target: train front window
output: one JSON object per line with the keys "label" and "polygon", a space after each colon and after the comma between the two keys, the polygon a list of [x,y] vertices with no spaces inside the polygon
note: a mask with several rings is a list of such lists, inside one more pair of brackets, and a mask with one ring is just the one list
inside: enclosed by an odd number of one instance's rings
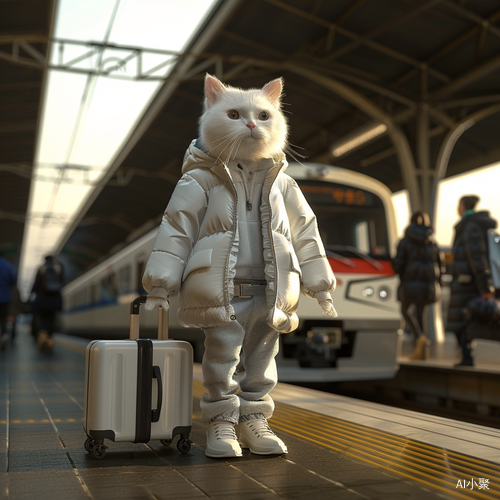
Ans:
{"label": "train front window", "polygon": [[299,185],[316,216],[320,233],[326,250],[346,256],[358,253],[366,254],[374,258],[389,258],[389,249],[385,209],[382,200],[373,193],[365,190],[340,184],[326,182],[302,180]]}

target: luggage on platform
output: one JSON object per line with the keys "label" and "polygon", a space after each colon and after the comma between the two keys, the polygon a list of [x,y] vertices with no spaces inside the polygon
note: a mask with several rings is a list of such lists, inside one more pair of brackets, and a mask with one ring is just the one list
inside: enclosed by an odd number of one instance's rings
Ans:
{"label": "luggage on platform", "polygon": [[192,445],[189,439],[192,422],[193,349],[188,342],[168,339],[168,311],[159,308],[158,340],[139,339],[139,306],[146,301],[146,297],[139,297],[131,303],[130,339],[118,340],[94,340],[89,343],[86,350],[84,398],[84,429],[88,437],[84,448],[97,459],[102,459],[106,453],[105,439],[117,442],[147,443],[151,440],[160,440],[162,444],[168,446],[176,435],[180,436],[177,447],[181,453],[187,453]]}

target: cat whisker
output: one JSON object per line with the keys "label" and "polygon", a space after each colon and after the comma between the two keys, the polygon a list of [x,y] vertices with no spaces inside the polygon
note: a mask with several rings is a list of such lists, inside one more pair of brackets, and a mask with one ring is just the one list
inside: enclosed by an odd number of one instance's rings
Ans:
{"label": "cat whisker", "polygon": [[225,141],[230,140],[236,133],[234,132],[230,132],[232,133],[226,134],[227,135],[221,137],[217,140],[214,143],[214,147],[209,151],[212,151],[223,144]]}
{"label": "cat whisker", "polygon": [[289,154],[296,159],[294,155],[296,155],[303,159],[309,158],[308,157],[299,153],[288,146],[284,148],[285,152]]}
{"label": "cat whisker", "polygon": [[243,139],[243,137],[240,137],[238,143],[237,148],[236,146],[236,150],[234,154],[233,159],[236,159],[237,157],[237,153],[238,155],[239,148]]}
{"label": "cat whisker", "polygon": [[[238,151],[239,145],[240,141],[241,143],[241,139],[242,138],[238,137],[234,139],[231,149],[228,155],[228,160],[230,160],[234,150]],[[237,142],[238,140],[238,145],[235,149]],[[236,153],[235,151],[235,156],[232,158],[236,158]]]}
{"label": "cat whisker", "polygon": [[[224,139],[220,140],[219,141],[212,149],[207,152],[207,154],[209,154],[220,147],[224,144],[224,142],[233,140],[234,136],[235,136],[238,134],[233,132],[233,133],[228,134]],[[231,143],[230,141],[222,151],[221,154]],[[219,157],[220,159],[220,155],[219,153]]]}
{"label": "cat whisker", "polygon": [[284,152],[291,156],[295,161],[302,165],[301,161],[294,155],[296,155],[303,159],[305,159],[308,157],[303,155],[302,155],[295,151],[288,145],[284,147]]}
{"label": "cat whisker", "polygon": [[[234,144],[234,140],[236,140],[235,138],[233,141],[229,142],[219,154],[217,159],[218,159],[222,160],[221,156],[227,148],[233,144]],[[235,135],[234,133],[233,135]]]}
{"label": "cat whisker", "polygon": [[222,136],[214,141],[217,145],[217,143],[220,144],[229,138],[230,138],[238,134],[239,133],[234,131]]}

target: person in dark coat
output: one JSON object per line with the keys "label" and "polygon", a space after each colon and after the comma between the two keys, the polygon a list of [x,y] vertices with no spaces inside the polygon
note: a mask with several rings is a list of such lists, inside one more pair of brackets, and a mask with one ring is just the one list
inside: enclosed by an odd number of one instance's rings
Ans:
{"label": "person in dark coat", "polygon": [[37,323],[40,329],[37,333],[37,344],[39,349],[44,350],[50,350],[53,345],[53,334],[55,329],[56,317],[57,313],[62,310],[62,296],[61,292],[64,281],[64,275],[62,266],[57,261],[55,255],[49,255],[45,257],[45,262],[38,270],[32,290],[36,294],[35,305],[35,312]]}
{"label": "person in dark coat", "polygon": [[[411,329],[416,339],[416,346],[414,352],[410,355],[410,359],[425,359],[427,340],[423,328],[425,307],[437,301],[440,296],[440,282],[442,271],[442,261],[439,249],[431,237],[433,230],[430,226],[430,220],[427,213],[419,211],[413,214],[410,223],[405,232],[405,236],[399,243],[396,256],[393,262],[393,268],[400,278],[400,284],[398,290],[398,298],[402,305],[402,314],[405,320],[406,327]],[[416,315],[411,312],[411,305],[415,305]]]}
{"label": "person in dark coat", "polygon": [[473,362],[466,336],[467,319],[465,311],[470,302],[479,297],[490,300],[494,297],[495,290],[492,282],[488,256],[487,230],[497,228],[497,222],[491,218],[488,211],[475,211],[476,206],[480,199],[477,195],[467,195],[460,199],[458,207],[458,214],[463,217],[455,227],[455,235],[452,252],[453,260],[451,271],[452,277],[450,300],[447,323],[447,330],[455,332],[462,351],[462,361],[459,365],[472,366]]}
{"label": "person in dark coat", "polygon": [[13,300],[13,289],[17,281],[17,268],[0,254],[0,348],[3,347],[7,338],[7,321],[10,311],[10,307]]}

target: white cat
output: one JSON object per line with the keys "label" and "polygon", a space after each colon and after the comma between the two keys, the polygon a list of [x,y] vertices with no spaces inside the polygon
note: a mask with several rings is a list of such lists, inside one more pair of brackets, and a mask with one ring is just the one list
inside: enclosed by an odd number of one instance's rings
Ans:
{"label": "white cat", "polygon": [[263,158],[274,158],[284,152],[287,145],[288,127],[281,108],[281,98],[283,87],[283,78],[278,78],[268,83],[261,89],[251,89],[245,90],[225,85],[215,77],[207,74],[205,80],[205,93],[204,112],[201,116],[199,122],[200,139],[202,144],[202,149],[211,156],[226,162],[232,159],[245,160],[255,160]]}
{"label": "white cat", "polygon": [[[207,75],[205,81],[205,109],[200,121],[200,139],[192,141],[185,156],[180,179],[165,211],[143,278],[143,285],[148,294],[146,310],[160,304],[167,310],[169,295],[179,292],[177,317],[181,326],[203,328],[205,335],[205,349],[202,366],[205,391],[200,403],[202,418],[208,428],[205,454],[211,458],[241,457],[242,452],[234,426],[240,424],[240,438],[252,453],[267,455],[288,453],[285,443],[270,430],[266,419],[272,416],[274,404],[269,394],[277,382],[276,355],[279,349],[279,334],[294,331],[299,325],[297,310],[301,292],[317,300],[325,314],[336,315],[330,293],[335,289],[335,278],[326,257],[314,214],[296,182],[286,174],[287,124],[281,110],[282,79],[273,80],[261,89],[241,90],[224,85],[215,77]],[[238,366],[244,366],[244,377],[234,377]]]}

